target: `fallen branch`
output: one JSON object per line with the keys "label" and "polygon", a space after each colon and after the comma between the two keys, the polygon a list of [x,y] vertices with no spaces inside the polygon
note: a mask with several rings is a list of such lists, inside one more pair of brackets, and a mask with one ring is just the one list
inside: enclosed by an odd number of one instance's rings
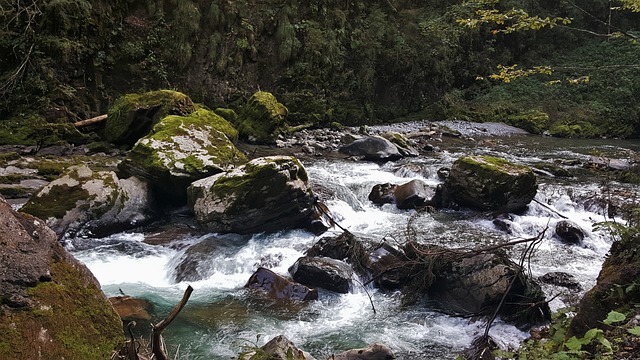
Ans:
{"label": "fallen branch", "polygon": [[551,208],[550,206],[535,199],[531,200],[537,203],[545,208],[550,211],[556,214],[562,218],[564,219],[568,219],[568,217]]}
{"label": "fallen branch", "polygon": [[152,333],[152,351],[155,359],[160,360],[169,360],[165,350],[164,341],[161,335],[161,333],[174,319],[179,313],[186,304],[190,296],[194,289],[189,285],[185,291],[183,296],[180,302],[176,306],[169,314],[166,318],[159,323],[153,326]]}
{"label": "fallen branch", "polygon": [[76,127],[83,127],[97,123],[107,120],[108,115],[107,114],[103,114],[92,118],[80,121],[79,121],[72,124]]}

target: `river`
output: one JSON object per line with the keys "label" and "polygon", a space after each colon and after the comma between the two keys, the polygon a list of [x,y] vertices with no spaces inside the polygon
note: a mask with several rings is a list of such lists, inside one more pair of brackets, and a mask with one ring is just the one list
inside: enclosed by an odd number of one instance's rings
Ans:
{"label": "river", "polygon": [[[188,284],[195,289],[189,303],[174,322],[163,333],[171,356],[177,353],[179,359],[229,359],[245,349],[263,344],[277,335],[283,334],[304,350],[321,359],[350,348],[362,347],[378,341],[390,347],[399,359],[452,359],[485,329],[482,320],[456,318],[431,310],[423,304],[402,308],[398,293],[383,293],[372,287],[357,287],[346,295],[320,290],[319,300],[298,306],[285,306],[256,298],[242,287],[258,266],[267,264],[274,272],[286,275],[288,269],[318,238],[305,231],[293,230],[252,236],[204,234],[180,237],[172,246],[150,245],[144,242],[149,232],[124,232],[100,239],[68,239],[67,248],[90,268],[109,296],[125,294],[146,299],[153,303],[153,322],[161,320],[180,299]],[[545,230],[544,239],[532,257],[530,267],[533,276],[537,277],[552,271],[562,271],[573,275],[582,285],[583,291],[575,292],[549,285],[543,286],[548,298],[558,295],[551,303],[552,310],[565,307],[594,285],[603,260],[614,238],[608,231],[593,229],[594,224],[607,220],[606,211],[596,200],[604,185],[638,195],[638,187],[612,182],[603,183],[575,165],[573,179],[538,175],[539,190],[535,200],[524,213],[512,214],[512,234],[507,234],[496,227],[488,215],[465,210],[444,210],[433,213],[399,210],[393,205],[375,206],[366,199],[371,189],[377,183],[405,183],[412,179],[420,179],[432,185],[440,183],[436,170],[451,165],[458,157],[469,153],[497,155],[522,164],[550,162],[557,159],[587,161],[592,154],[622,158],[631,151],[640,152],[640,144],[632,141],[597,140],[565,140],[534,136],[494,136],[481,139],[482,133],[474,133],[475,141],[454,140],[440,146],[442,150],[393,163],[379,164],[341,159],[304,158],[303,162],[313,183],[322,185],[330,196],[324,199],[340,225],[356,235],[375,241],[403,242],[409,218],[414,215],[413,227],[420,241],[454,247],[496,244],[515,239],[533,237]],[[207,278],[194,282],[175,282],[175,268],[183,259],[187,245],[211,241],[217,250],[198,265]],[[560,218],[560,213],[582,227],[586,235],[582,245],[565,245],[553,236],[553,226]],[[528,334],[498,320],[489,332],[503,348],[515,348]],[[522,248],[516,247],[510,253],[518,258]],[[139,326],[137,331],[144,334],[149,327]],[[340,234],[336,228],[323,236]]]}

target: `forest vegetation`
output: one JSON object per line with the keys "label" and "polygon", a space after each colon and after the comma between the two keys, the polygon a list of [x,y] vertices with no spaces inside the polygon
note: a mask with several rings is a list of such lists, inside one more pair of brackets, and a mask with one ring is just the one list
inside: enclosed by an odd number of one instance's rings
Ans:
{"label": "forest vegetation", "polygon": [[[271,92],[290,109],[288,123],[326,126],[335,121],[348,125],[375,124],[392,121],[457,119],[508,122],[533,132],[572,137],[637,137],[640,133],[640,44],[640,7],[637,0],[524,1],[496,0],[444,0],[428,2],[405,0],[304,1],[288,0],[253,1],[151,0],[18,0],[0,2],[0,125],[2,143],[26,142],[38,132],[42,141],[90,141],[59,125],[103,114],[121,94],[158,89],[173,89],[186,93],[197,102],[212,107],[232,107],[260,89]],[[29,124],[29,134],[21,134],[23,124]]]}

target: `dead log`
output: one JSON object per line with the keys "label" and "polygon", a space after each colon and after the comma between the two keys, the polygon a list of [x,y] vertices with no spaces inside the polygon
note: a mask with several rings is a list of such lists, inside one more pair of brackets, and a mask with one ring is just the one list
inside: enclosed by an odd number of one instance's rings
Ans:
{"label": "dead log", "polygon": [[92,118],[80,121],[73,123],[73,125],[77,128],[84,127],[107,120],[108,115],[107,114],[103,114]]}
{"label": "dead log", "polygon": [[169,360],[169,359],[166,353],[164,341],[161,335],[161,333],[174,319],[179,313],[186,304],[193,290],[192,286],[188,286],[184,293],[182,298],[180,302],[174,308],[164,320],[153,326],[152,331],[152,351],[155,359],[160,360]]}

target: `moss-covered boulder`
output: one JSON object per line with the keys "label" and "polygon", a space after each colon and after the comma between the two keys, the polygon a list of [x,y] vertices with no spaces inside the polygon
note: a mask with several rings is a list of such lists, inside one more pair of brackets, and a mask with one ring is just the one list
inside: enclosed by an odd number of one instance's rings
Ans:
{"label": "moss-covered boulder", "polygon": [[284,121],[288,113],[288,109],[282,104],[269,92],[260,91],[252,95],[238,114],[237,122],[237,126],[241,136],[247,139],[251,142],[262,143],[274,143],[277,138],[284,130],[285,125]]}
{"label": "moss-covered boulder", "polygon": [[67,122],[53,123],[47,121],[43,116],[31,113],[17,115],[9,119],[0,121],[0,145],[18,145],[41,146],[47,146],[67,143],[74,144],[84,144],[96,139],[95,135],[91,135],[80,133],[76,127],[71,123]]}
{"label": "moss-covered boulder", "polygon": [[540,134],[547,130],[550,122],[548,114],[544,112],[537,110],[533,110],[522,114],[514,115],[507,117],[506,122],[510,125],[523,129],[533,134]]}
{"label": "moss-covered boulder", "polygon": [[614,310],[623,313],[635,312],[640,301],[640,250],[640,229],[632,228],[622,234],[622,239],[614,242],[598,276],[596,285],[584,295],[579,304],[576,315],[572,320],[568,331],[570,336],[582,337],[590,328],[606,328],[602,321],[606,319],[609,312]]}
{"label": "moss-covered boulder", "polygon": [[155,189],[162,193],[162,197],[177,203],[186,203],[186,189],[193,181],[222,172],[233,166],[246,162],[246,156],[237,149],[233,142],[238,139],[238,133],[230,123],[210,110],[200,109],[189,115],[185,116],[170,115],[164,118],[154,127],[150,134],[139,140],[118,167],[125,174],[138,176],[149,180]]}
{"label": "moss-covered boulder", "polygon": [[222,232],[251,233],[277,231],[282,229],[296,227],[301,228],[309,226],[310,218],[315,200],[308,181],[308,176],[303,166],[296,158],[288,156],[274,156],[255,159],[240,167],[229,172],[216,175],[195,182],[188,188],[188,199],[198,221],[213,231]]}
{"label": "moss-covered boulder", "polygon": [[93,171],[85,165],[71,167],[57,179],[50,183],[34,196],[20,210],[41,218],[60,236],[68,232],[82,231],[100,236],[113,233],[134,227],[153,219],[154,215],[152,200],[147,183],[135,177],[127,179],[119,179],[113,171]]}
{"label": "moss-covered boulder", "polygon": [[533,200],[537,191],[536,177],[531,168],[521,165],[514,164],[504,159],[490,156],[466,156],[455,161],[447,178],[441,188],[442,201],[444,206],[449,206],[453,203],[479,210],[487,210],[507,212],[516,211],[525,207]]}
{"label": "moss-covered boulder", "polygon": [[99,284],[87,268],[72,256],[58,243],[56,234],[41,221],[30,215],[13,211],[10,206],[0,197],[0,258],[2,265],[0,272],[0,358],[7,360],[40,359],[67,359],[72,360],[97,359],[109,359],[114,349],[124,341],[122,322],[101,290]]}
{"label": "moss-covered boulder", "polygon": [[110,109],[104,131],[104,136],[106,140],[117,144],[122,144],[133,145],[136,141],[149,133],[154,126],[158,122],[167,115],[186,115],[195,111],[196,107],[188,96],[179,92],[168,90],[159,90],[139,94],[135,93],[125,95],[116,100],[116,101]]}

